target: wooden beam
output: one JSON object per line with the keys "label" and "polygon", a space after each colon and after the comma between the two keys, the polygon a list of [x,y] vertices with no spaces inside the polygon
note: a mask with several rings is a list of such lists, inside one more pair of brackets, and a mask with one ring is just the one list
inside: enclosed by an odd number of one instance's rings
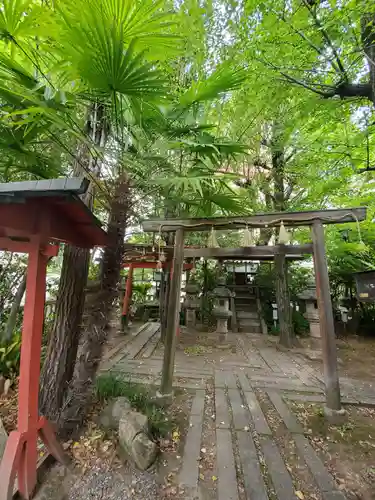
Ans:
{"label": "wooden beam", "polygon": [[24,235],[28,237],[31,235],[38,233],[39,228],[38,225],[38,212],[37,207],[29,204],[0,204],[0,214],[1,228],[8,232],[17,231],[19,235]]}
{"label": "wooden beam", "polygon": [[337,411],[341,410],[341,405],[337,358],[336,340],[334,328],[334,323],[326,255],[324,239],[324,229],[321,221],[316,221],[313,225],[312,230],[312,234],[314,249],[314,259],[315,275],[320,324],[322,346],[323,364],[326,400],[326,407],[331,411]]}
{"label": "wooden beam", "polygon": [[29,253],[33,246],[34,245],[29,242],[31,241],[16,241],[9,238],[4,237],[0,237],[0,250],[15,252],[24,253]]}
{"label": "wooden beam", "polygon": [[[185,248],[184,253],[184,258],[198,258],[202,257],[207,258],[217,258],[227,260],[233,259],[236,260],[273,260],[274,256],[277,254],[279,246],[260,246],[236,248],[211,248]],[[285,245],[286,259],[303,259],[305,254],[310,254],[313,252],[313,248],[312,244],[307,244],[303,245]]]}
{"label": "wooden beam", "polygon": [[[125,261],[122,263],[122,267],[125,268],[132,266],[134,267],[132,268],[143,269],[156,269],[157,267],[157,263],[156,261],[152,262],[148,261],[138,261],[134,259],[134,260]],[[185,263],[183,266],[183,270],[186,271],[193,269],[194,265],[191,263]],[[166,261],[162,265],[163,269],[165,269],[167,265]]]}
{"label": "wooden beam", "polygon": [[180,302],[181,282],[184,254],[184,230],[180,228],[176,231],[175,248],[173,258],[173,268],[170,286],[170,290],[168,308],[167,326],[164,344],[164,353],[160,393],[162,396],[171,395],[173,378],[177,329],[179,324]]}
{"label": "wooden beam", "polygon": [[207,218],[177,219],[152,219],[143,221],[142,225],[144,232],[166,232],[175,231],[179,228],[183,228],[186,231],[205,231],[210,230],[213,226],[217,229],[239,229],[247,226],[254,227],[279,227],[282,220],[285,226],[311,226],[315,220],[320,220],[323,224],[342,223],[361,221],[366,218],[366,207],[355,208],[324,210],[293,212],[284,212],[256,214],[247,216]]}

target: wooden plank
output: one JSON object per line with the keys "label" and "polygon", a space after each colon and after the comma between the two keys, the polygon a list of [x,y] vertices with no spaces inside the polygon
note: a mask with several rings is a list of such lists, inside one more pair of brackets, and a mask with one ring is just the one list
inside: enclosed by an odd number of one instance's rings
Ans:
{"label": "wooden plank", "polygon": [[270,439],[261,440],[261,445],[265,460],[278,500],[296,500],[295,489],[291,477],[286,467],[276,444]]}
{"label": "wooden plank", "polygon": [[147,327],[136,337],[134,341],[127,345],[128,347],[126,357],[129,359],[133,359],[141,350],[151,338],[158,330],[160,327],[159,323],[149,323]]}
{"label": "wooden plank", "polygon": [[189,428],[184,449],[183,461],[182,468],[179,474],[179,481],[187,490],[193,499],[198,492],[199,468],[199,461],[203,423],[204,413],[204,390],[199,390],[194,397],[191,410]]}
{"label": "wooden plank", "polygon": [[[249,260],[253,259],[258,260],[273,260],[278,251],[279,245],[274,246],[258,246],[250,247],[228,248],[211,247],[203,248],[185,248],[184,253],[184,258],[198,258],[202,257],[207,258],[222,258],[227,260],[234,259],[232,260],[244,259]],[[303,245],[284,245],[285,257],[288,260],[299,259],[303,259],[305,254],[312,254],[313,249],[311,244],[307,244]]]}
{"label": "wooden plank", "polygon": [[290,212],[264,213],[246,216],[205,218],[179,219],[150,219],[142,222],[142,227],[145,232],[158,232],[162,230],[164,232],[176,231],[178,228],[182,228],[186,231],[205,231],[209,230],[214,226],[218,229],[240,229],[247,226],[254,227],[263,227],[266,225],[270,227],[279,227],[282,220],[285,226],[295,226],[312,225],[315,220],[321,220],[324,224],[356,222],[365,220],[367,207],[359,207],[357,208],[337,209],[325,210]]}
{"label": "wooden plank", "polygon": [[306,438],[301,435],[295,435],[293,438],[296,444],[299,453],[303,458],[311,472],[314,478],[314,479],[322,493],[324,500],[332,499],[341,500],[345,500],[345,497],[341,491],[338,492],[334,479],[328,471]]}
{"label": "wooden plank", "polygon": [[215,409],[216,427],[221,428],[230,429],[230,418],[228,405],[225,393],[223,389],[219,388],[215,388]]}
{"label": "wooden plank", "polygon": [[228,395],[232,411],[233,425],[235,430],[244,430],[245,427],[248,427],[249,422],[248,421],[247,412],[244,405],[243,405],[240,393],[238,389],[228,389]]}
{"label": "wooden plank", "polygon": [[251,433],[243,431],[238,431],[237,434],[239,453],[243,474],[246,494],[248,499],[264,500],[268,500],[267,490],[264,482],[256,449]]}
{"label": "wooden plank", "polygon": [[303,434],[304,430],[290,410],[288,406],[284,402],[281,397],[277,392],[271,391],[267,391],[269,398],[279,414],[288,430],[292,433],[296,433]]}
{"label": "wooden plank", "polygon": [[257,399],[256,395],[253,391],[251,386],[247,378],[244,373],[239,373],[238,377],[242,388],[252,421],[255,429],[257,433],[267,435],[271,435],[272,433],[265,416],[263,412]]}
{"label": "wooden plank", "polygon": [[230,429],[216,429],[217,445],[217,457],[218,479],[218,500],[238,500],[238,495],[236,471],[232,446],[232,439]]}

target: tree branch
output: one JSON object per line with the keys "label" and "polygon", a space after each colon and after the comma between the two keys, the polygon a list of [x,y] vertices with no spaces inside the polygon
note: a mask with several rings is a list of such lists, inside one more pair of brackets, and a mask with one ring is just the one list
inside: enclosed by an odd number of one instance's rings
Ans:
{"label": "tree branch", "polygon": [[336,48],[333,43],[328,33],[318,18],[315,10],[307,0],[302,0],[304,4],[310,13],[314,21],[317,28],[318,28],[326,42],[331,49],[335,57],[339,72],[342,76],[345,81],[348,82],[348,76],[340,58]]}
{"label": "tree branch", "polygon": [[291,22],[288,21],[284,15],[279,15],[276,11],[272,9],[275,14],[283,21],[297,34],[305,41],[321,56],[325,59],[328,59],[332,65],[332,66],[337,73],[341,73],[341,71],[340,67],[329,58],[319,46],[315,45],[313,41],[312,41],[301,31],[293,26]]}

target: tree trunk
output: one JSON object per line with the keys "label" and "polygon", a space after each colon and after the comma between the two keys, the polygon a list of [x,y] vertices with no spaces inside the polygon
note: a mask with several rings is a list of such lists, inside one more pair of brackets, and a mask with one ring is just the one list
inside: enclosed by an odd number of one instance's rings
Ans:
{"label": "tree trunk", "polygon": [[21,302],[25,292],[26,288],[26,271],[22,277],[21,281],[18,286],[11,309],[7,322],[4,333],[4,338],[5,342],[9,342],[11,339],[16,325],[18,313],[20,309]]}
{"label": "tree trunk", "polygon": [[106,341],[108,325],[113,306],[117,298],[123,252],[123,246],[125,231],[130,205],[130,198],[129,181],[124,175],[117,183],[114,196],[111,205],[111,210],[108,228],[109,244],[104,248],[101,270],[100,289],[87,302],[85,310],[88,320],[82,334],[82,340],[77,357],[73,376],[65,402],[58,421],[60,433],[63,437],[69,436],[82,425],[92,396],[92,388],[102,354],[103,347]]}
{"label": "tree trunk", "polygon": [[287,261],[285,257],[285,252],[281,251],[275,255],[276,286],[276,299],[278,311],[278,315],[280,332],[280,336],[279,340],[280,344],[286,347],[292,347],[293,345],[292,327],[290,303],[287,276]]}
{"label": "tree trunk", "polygon": [[85,289],[88,274],[89,252],[90,251],[66,244],[64,251],[63,263],[58,293],[53,327],[49,339],[46,358],[41,375],[40,411],[52,421],[56,421],[73,373],[79,341],[85,297]]}
{"label": "tree trunk", "polygon": [[370,94],[370,99],[375,107],[375,33],[374,29],[375,23],[375,13],[369,13],[367,14],[363,14],[361,21],[361,36],[363,47],[367,60],[369,67],[369,75],[371,91]]}
{"label": "tree trunk", "polygon": [[[57,419],[72,377],[78,348],[81,329],[82,316],[85,299],[85,289],[87,281],[89,267],[90,251],[66,244],[64,251],[64,255],[59,286],[54,323],[49,339],[46,359],[41,373],[40,408],[41,413],[53,421]],[[104,148],[108,134],[104,109],[101,105],[93,104],[87,113],[86,130],[94,144]],[[94,161],[92,154],[87,145],[83,144],[78,147],[76,163],[74,169],[73,175],[78,176],[83,174],[87,171],[92,172],[94,176],[98,174],[101,164],[99,160]],[[93,205],[93,189],[91,185],[82,199],[90,209]]]}
{"label": "tree trunk", "polygon": [[[290,299],[288,286],[287,263],[285,256],[285,252],[281,246],[279,247],[280,251],[275,257],[276,287],[276,299],[278,311],[280,334],[279,342],[286,347],[291,347],[293,344],[293,330],[291,313],[290,308]],[[274,194],[273,198],[275,211],[281,212],[286,210],[285,187],[285,158],[283,140],[283,130],[276,121],[273,126],[271,146],[272,162],[272,172],[274,188]]]}

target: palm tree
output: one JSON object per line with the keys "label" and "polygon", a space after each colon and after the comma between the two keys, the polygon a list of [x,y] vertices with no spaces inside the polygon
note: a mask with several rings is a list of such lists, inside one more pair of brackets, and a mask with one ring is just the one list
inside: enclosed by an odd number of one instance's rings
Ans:
{"label": "palm tree", "polygon": [[[161,55],[161,47],[166,53],[171,44],[172,26],[170,13],[163,12],[163,2],[143,1],[134,2],[117,0],[113,1],[105,0],[85,2],[61,2],[57,7],[58,42],[64,63],[62,76],[70,81],[78,79],[79,95],[91,111],[90,123],[93,143],[101,148],[101,158],[95,164],[97,177],[109,135],[123,141],[126,134],[124,117],[149,101],[153,103],[163,98],[165,91],[165,81],[155,63]],[[120,251],[127,218],[127,209],[129,202],[124,194],[128,192],[127,176],[121,176],[114,181],[113,195],[106,196],[110,211],[108,230],[112,244],[106,248],[103,256],[101,285],[96,315],[92,309],[89,314],[92,321],[96,317],[95,325],[90,320],[83,333],[85,351],[75,365],[84,303],[84,290],[87,280],[89,253],[79,249],[66,247],[64,257],[55,324],[50,339],[47,361],[43,370],[42,385],[42,408],[47,415],[53,418],[58,414],[65,396],[65,390],[72,377],[74,365],[77,369],[71,386],[76,397],[68,400],[78,402],[78,395],[84,397],[85,391],[79,387],[95,375],[108,317],[115,294],[120,272]],[[74,408],[65,404],[65,416],[60,421],[66,425],[74,419]],[[83,154],[88,156],[88,171],[93,174],[94,161],[88,147]],[[57,394],[56,398],[51,399],[50,394]],[[78,363],[80,359],[86,360],[83,364]],[[71,413],[67,419],[66,411]],[[95,329],[95,338],[91,337]]]}
{"label": "palm tree", "polygon": [[[172,13],[164,11],[162,1],[96,0],[60,1],[40,6],[28,0],[4,0],[0,18],[0,31],[6,54],[0,59],[0,74],[5,77],[0,84],[0,98],[7,104],[4,115],[9,129],[22,133],[22,127],[27,130],[22,137],[34,138],[32,132],[40,138],[38,126],[53,145],[64,151],[75,175],[89,175],[95,183],[104,157],[106,144],[110,134],[124,136],[124,115],[134,113],[149,101],[154,103],[163,99],[165,92],[165,80],[157,66],[178,44],[173,32]],[[72,375],[78,343],[88,268],[89,253],[73,247],[65,248],[55,324],[51,334],[47,358],[42,377],[42,407],[51,418],[55,417],[63,399],[65,391]],[[99,185],[105,195],[107,207],[111,198],[110,190]],[[43,155],[38,163],[49,165]],[[85,201],[89,204],[92,200],[91,190]],[[42,18],[46,29],[36,20]],[[51,398],[51,394],[57,394],[58,398]],[[67,139],[61,132],[67,132]]]}
{"label": "palm tree", "polygon": [[[14,129],[25,128],[25,136],[38,126],[37,139],[45,136],[48,147],[58,149],[70,173],[89,175],[102,204],[110,211],[108,230],[111,242],[103,254],[99,289],[93,301],[86,304],[90,319],[82,332],[82,347],[76,356],[80,336],[89,253],[73,247],[65,247],[55,323],[50,336],[46,363],[43,369],[41,399],[43,412],[64,425],[66,432],[81,421],[84,414],[81,409],[86,406],[106,335],[106,327],[119,280],[123,238],[131,204],[130,188],[144,189],[143,170],[153,171],[151,188],[167,198],[172,194],[173,210],[205,213],[215,206],[230,211],[239,209],[228,172],[215,173],[221,162],[242,151],[243,147],[216,138],[203,119],[204,103],[240,86],[244,78],[243,72],[221,67],[207,78],[193,83],[185,93],[175,92],[162,70],[166,58],[174,57],[180,39],[175,35],[174,14],[164,10],[164,2],[151,0],[66,0],[40,6],[25,0],[5,1],[0,26],[5,46],[22,70],[11,69],[11,58],[0,60],[0,75],[8,76],[0,84],[0,98],[13,106],[5,111],[5,117]],[[46,22],[46,31],[34,20],[42,13]],[[150,146],[158,158],[148,159],[145,152]],[[157,145],[158,140],[163,142],[167,152],[162,154]],[[94,195],[91,190],[85,202],[91,203]],[[102,164],[109,162],[110,166],[101,174]],[[134,161],[131,169],[127,161],[131,155]],[[134,172],[135,167],[141,168],[137,177]],[[24,24],[25,11],[30,22]],[[111,179],[106,181],[102,178],[109,174]],[[59,412],[64,401],[64,413]],[[173,94],[178,97],[166,99]]]}

